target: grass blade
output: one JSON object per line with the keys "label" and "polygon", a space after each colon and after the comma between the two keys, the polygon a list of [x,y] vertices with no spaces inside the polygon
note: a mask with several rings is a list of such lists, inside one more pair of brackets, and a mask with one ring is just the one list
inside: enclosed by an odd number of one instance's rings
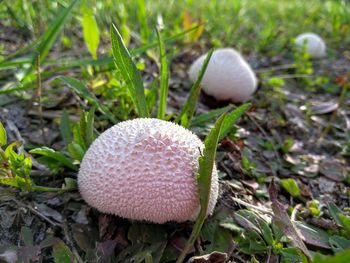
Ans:
{"label": "grass blade", "polygon": [[136,0],[137,10],[137,17],[140,28],[141,38],[143,42],[147,42],[149,38],[149,28],[147,24],[147,18],[146,5],[146,1],[144,0]]}
{"label": "grass blade", "polygon": [[164,119],[166,111],[167,100],[168,94],[168,88],[169,74],[170,74],[166,55],[164,45],[160,32],[156,29],[158,40],[159,45],[160,65],[160,90],[159,105],[158,109],[157,118],[162,119]]}
{"label": "grass blade", "polygon": [[[197,30],[200,25],[197,25],[187,30],[185,30],[173,36],[168,37],[163,39],[164,43],[167,44],[168,44],[176,40],[180,39],[188,34]],[[157,42],[153,42],[155,43],[148,44],[138,48],[133,49],[130,51],[131,55],[136,55],[141,54],[150,49],[158,46],[158,44]]]}
{"label": "grass blade", "polygon": [[99,44],[100,37],[99,30],[98,26],[93,14],[92,10],[87,7],[88,6],[83,6],[82,9],[83,17],[82,22],[82,26],[83,30],[84,40],[91,55],[92,55],[93,59],[97,59],[97,51]]}
{"label": "grass blade", "polygon": [[0,120],[0,147],[6,145],[7,143],[7,134],[5,129],[2,123],[1,122]]}
{"label": "grass blade", "polygon": [[193,117],[190,126],[193,127],[204,125],[206,123],[211,120],[216,119],[222,114],[230,110],[233,107],[230,105],[217,109],[215,109],[203,114]]}
{"label": "grass blade", "polygon": [[188,127],[194,114],[196,107],[198,98],[200,91],[200,84],[209,63],[209,62],[214,50],[212,49],[207,55],[199,73],[198,77],[191,89],[190,94],[184,106],[183,106],[179,115],[176,119],[175,122],[181,122],[181,126]]}
{"label": "grass blade", "polygon": [[152,115],[154,107],[156,103],[158,90],[158,87],[156,79],[154,79],[149,88],[148,93],[146,93],[146,97],[148,109],[149,109],[150,115]]}
{"label": "grass blade", "polygon": [[97,98],[93,95],[83,83],[76,79],[71,77],[60,76],[58,79],[63,82],[67,84],[70,88],[80,96],[85,99],[103,114],[107,116],[107,118],[113,122],[115,122],[115,119],[111,112],[105,107],[101,105]]}
{"label": "grass blade", "polygon": [[12,60],[4,60],[0,62],[0,69],[2,70],[16,68],[19,66],[26,64],[31,63],[33,59],[32,56],[24,56],[26,57],[22,57],[16,58]]}
{"label": "grass blade", "polygon": [[71,128],[71,124],[68,113],[67,113],[66,109],[64,109],[60,120],[60,132],[64,142],[67,147],[69,143],[71,143],[73,137],[72,135]]}
{"label": "grass blade", "polygon": [[144,92],[144,88],[143,83],[140,72],[137,70],[136,66],[133,61],[129,52],[123,43],[122,38],[119,32],[114,24],[112,24],[111,29],[111,37],[114,60],[116,65],[120,71],[123,77],[129,88],[132,98],[137,109],[138,115],[141,117],[149,117],[146,100]]}
{"label": "grass blade", "polygon": [[86,118],[85,137],[85,141],[88,148],[94,140],[95,139],[94,132],[94,121],[95,109],[94,107],[86,114]]}
{"label": "grass blade", "polygon": [[199,215],[196,221],[189,239],[186,245],[176,262],[177,263],[182,263],[188,253],[199,235],[207,214],[208,207],[209,201],[213,167],[214,167],[217,146],[222,126],[226,116],[225,112],[217,121],[215,125],[211,130],[207,136],[205,140],[205,147],[203,155],[199,159],[199,169],[197,179],[200,201],[200,205],[201,207]]}
{"label": "grass blade", "polygon": [[[40,39],[41,39],[36,50],[37,53],[41,60],[41,64],[44,64],[44,61],[48,53],[52,47],[58,35],[70,13],[73,8],[79,1],[80,0],[75,0],[66,8],[61,9],[55,20],[53,22],[48,28],[48,29]],[[37,56],[34,56],[32,61],[32,65],[30,69],[29,67],[28,73],[30,72],[32,68],[35,64],[35,61]]]}
{"label": "grass blade", "polygon": [[228,114],[223,123],[221,131],[220,136],[219,138],[221,139],[227,135],[231,129],[233,124],[244,114],[244,112],[248,110],[251,105],[250,103],[246,103],[241,105],[240,106]]}

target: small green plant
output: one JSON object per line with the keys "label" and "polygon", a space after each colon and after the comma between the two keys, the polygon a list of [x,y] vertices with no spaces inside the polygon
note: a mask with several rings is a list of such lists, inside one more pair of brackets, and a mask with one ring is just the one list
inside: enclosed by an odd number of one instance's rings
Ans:
{"label": "small green plant", "polygon": [[248,148],[244,148],[242,153],[241,162],[242,168],[245,174],[254,178],[256,178],[258,183],[264,183],[266,179],[266,175],[261,173],[262,172],[258,171],[257,167],[253,160],[252,153]]}
{"label": "small green plant", "polygon": [[295,49],[293,53],[294,62],[295,68],[295,77],[299,79],[306,89],[306,90],[313,91],[315,90],[314,86],[314,82],[311,77],[314,72],[313,65],[310,56],[306,51],[306,45],[304,45],[302,49],[303,50],[299,50]]}
{"label": "small green plant", "polygon": [[[0,128],[1,132],[0,137],[0,182],[3,184],[19,188],[27,191],[31,191],[33,187],[33,183],[30,177],[30,173],[32,166],[32,162],[30,157],[23,154],[25,153],[19,153],[14,149],[19,147],[23,144],[18,141],[13,142],[7,145],[7,139],[6,132],[1,122],[0,123]],[[4,149],[1,147],[5,147]]]}
{"label": "small green plant", "polygon": [[271,218],[267,215],[262,214],[248,210],[243,209],[235,212],[234,220],[228,219],[222,221],[221,226],[234,232],[234,240],[238,243],[240,251],[249,255],[253,255],[253,257],[265,254],[269,251],[276,255],[280,255],[283,262],[307,262],[305,257],[299,249],[289,246],[290,241],[288,237],[282,232],[280,228],[271,222]]}
{"label": "small green plant", "polygon": [[72,183],[70,179],[66,178],[66,184],[61,188],[55,188],[36,185],[31,178],[30,174],[32,167],[32,161],[31,157],[22,152],[17,149],[22,146],[22,142],[18,141],[15,141],[9,144],[7,142],[7,137],[6,132],[2,123],[0,121],[0,183],[6,185],[18,188],[24,191],[30,192],[31,191],[43,191],[62,192],[72,190]]}

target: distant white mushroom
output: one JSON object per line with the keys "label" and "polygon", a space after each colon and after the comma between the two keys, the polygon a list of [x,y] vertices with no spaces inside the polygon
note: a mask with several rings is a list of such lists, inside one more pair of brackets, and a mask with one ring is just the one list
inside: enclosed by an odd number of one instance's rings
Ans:
{"label": "distant white mushroom", "polygon": [[302,49],[305,44],[307,53],[309,53],[312,58],[322,58],[326,56],[326,45],[322,38],[316,34],[312,33],[305,33],[298,35],[295,41],[295,43],[298,49]]}
{"label": "distant white mushroom", "polygon": [[[119,123],[102,133],[92,144],[83,158],[78,176],[78,183],[80,192],[85,201],[102,212],[114,214],[126,218],[137,220],[144,220],[156,223],[163,223],[169,221],[183,222],[189,220],[195,220],[198,215],[200,208],[198,189],[196,177],[198,170],[198,160],[204,145],[198,137],[190,131],[176,124],[158,119],[146,118],[141,118]],[[218,196],[218,177],[216,168],[214,165],[212,177],[210,199],[208,209],[208,215],[213,212]]]}
{"label": "distant white mushroom", "polygon": [[[202,80],[201,85],[202,89],[205,93],[214,97],[219,100],[230,100],[233,102],[243,102],[249,99],[256,89],[257,85],[257,79],[252,69],[239,52],[231,48],[222,48],[213,52],[212,56]],[[206,54],[198,58],[192,65],[189,70],[189,77],[194,82],[197,78],[206,56]]]}

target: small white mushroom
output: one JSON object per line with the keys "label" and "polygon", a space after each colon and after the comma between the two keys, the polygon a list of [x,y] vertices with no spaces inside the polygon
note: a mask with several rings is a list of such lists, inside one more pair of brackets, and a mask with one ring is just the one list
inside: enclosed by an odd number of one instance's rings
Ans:
{"label": "small white mushroom", "polygon": [[[243,102],[249,99],[256,89],[257,85],[257,79],[252,69],[239,52],[231,48],[222,48],[213,52],[212,56],[202,80],[201,85],[202,88],[205,93],[214,97],[219,100],[230,100],[233,102]],[[192,65],[189,70],[189,76],[192,81],[196,81],[200,70],[206,57],[206,54],[198,58]]]}
{"label": "small white mushroom", "polygon": [[[80,192],[85,201],[102,212],[114,214],[122,217],[137,220],[144,220],[156,223],[163,223],[169,221],[176,221],[181,222],[189,220],[195,220],[198,215],[200,207],[196,176],[198,171],[198,160],[204,145],[198,137],[190,131],[176,124],[158,119],[146,118],[141,118],[119,123],[102,133],[92,144],[83,158],[78,176],[78,183]],[[213,171],[209,205],[208,210],[209,215],[213,212],[218,196],[218,177],[215,165]]]}
{"label": "small white mushroom", "polygon": [[299,35],[298,35],[295,41],[295,43],[298,49],[302,49],[305,44],[306,48],[306,52],[309,53],[312,58],[322,58],[326,56],[326,45],[322,38],[316,34],[312,33],[304,33]]}

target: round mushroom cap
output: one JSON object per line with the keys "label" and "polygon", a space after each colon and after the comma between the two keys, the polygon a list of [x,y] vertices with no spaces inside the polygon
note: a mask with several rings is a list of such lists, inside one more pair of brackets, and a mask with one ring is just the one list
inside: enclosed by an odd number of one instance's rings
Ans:
{"label": "round mushroom cap", "polygon": [[322,58],[326,56],[326,45],[321,37],[316,34],[312,33],[305,33],[298,35],[295,41],[296,46],[300,49],[305,45],[306,45],[306,50],[310,55],[313,58]]}
{"label": "round mushroom cap", "polygon": [[[164,223],[168,221],[175,221],[180,222],[197,219],[200,208],[199,197],[196,177],[199,165],[198,160],[204,148],[202,141],[190,131],[174,123],[152,118],[139,118],[118,123],[101,134],[92,144],[83,158],[78,175],[78,184],[81,195],[88,204],[102,212],[113,214],[129,219],[142,220],[157,223]],[[210,198],[208,210],[208,215],[213,212],[218,196],[218,177],[216,167],[214,166],[212,177]]]}
{"label": "round mushroom cap", "polygon": [[[249,99],[256,89],[257,85],[257,79],[252,69],[239,52],[231,48],[222,48],[214,51],[204,74],[201,84],[202,88],[205,93],[214,97],[219,100],[230,100],[234,102],[243,102]],[[207,55],[207,53],[198,58],[192,65],[189,70],[189,78],[194,82],[198,77],[201,68]]]}

